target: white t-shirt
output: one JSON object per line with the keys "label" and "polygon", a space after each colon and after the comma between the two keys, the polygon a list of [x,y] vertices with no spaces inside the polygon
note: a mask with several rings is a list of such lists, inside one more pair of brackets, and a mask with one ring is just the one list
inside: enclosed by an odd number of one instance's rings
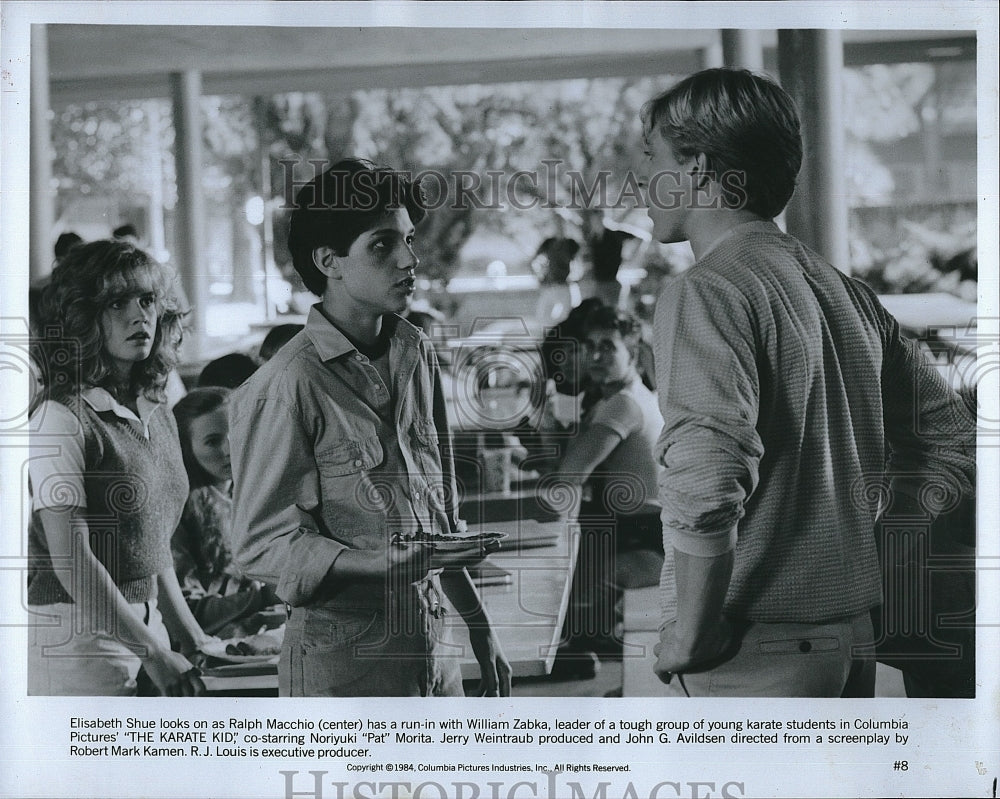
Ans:
{"label": "white t-shirt", "polygon": [[[595,489],[602,492],[611,509],[621,513],[656,512],[660,506],[658,495],[658,477],[662,468],[654,459],[654,448],[663,427],[663,421],[655,395],[637,377],[615,394],[597,401],[588,413],[582,434],[586,435],[586,429],[599,425],[610,429],[623,440],[594,471],[592,479]],[[595,491],[594,498],[602,495]]]}

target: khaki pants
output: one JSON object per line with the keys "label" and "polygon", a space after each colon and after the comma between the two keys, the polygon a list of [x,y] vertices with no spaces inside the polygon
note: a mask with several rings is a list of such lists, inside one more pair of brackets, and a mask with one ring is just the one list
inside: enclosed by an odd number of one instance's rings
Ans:
{"label": "khaki pants", "polygon": [[669,696],[789,697],[874,697],[876,664],[874,657],[874,637],[870,614],[866,612],[853,617],[819,624],[779,623],[751,623],[744,633],[740,650],[734,658],[709,671],[676,676],[666,688]]}

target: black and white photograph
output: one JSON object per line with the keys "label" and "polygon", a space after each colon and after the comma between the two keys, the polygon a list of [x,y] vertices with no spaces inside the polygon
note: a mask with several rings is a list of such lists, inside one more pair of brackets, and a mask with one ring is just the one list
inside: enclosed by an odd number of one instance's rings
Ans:
{"label": "black and white photograph", "polygon": [[614,2],[35,2],[2,2],[0,392],[2,563],[0,798],[625,799],[629,797],[995,796],[1000,773],[999,394],[997,2]]}

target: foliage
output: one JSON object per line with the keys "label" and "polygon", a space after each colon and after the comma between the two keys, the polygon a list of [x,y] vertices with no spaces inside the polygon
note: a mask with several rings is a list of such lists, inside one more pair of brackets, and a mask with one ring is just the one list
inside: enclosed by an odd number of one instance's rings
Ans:
{"label": "foliage", "polygon": [[150,179],[162,179],[164,203],[172,206],[176,200],[173,159],[169,155],[173,140],[171,119],[165,102],[154,100],[141,101],[71,104],[59,110],[51,123],[52,171],[57,187],[57,218],[63,217],[79,198],[113,196],[124,204],[139,205],[153,192]]}
{"label": "foliage", "polygon": [[[584,263],[592,264],[607,222],[644,221],[644,214],[629,214],[632,196],[626,179],[639,148],[638,112],[644,100],[672,81],[662,78],[609,78],[357,91],[350,95],[294,93],[265,97],[204,97],[203,185],[210,202],[239,216],[245,199],[262,191],[264,158],[268,159],[275,259],[286,277],[294,278],[284,244],[288,216],[282,209],[289,186],[314,176],[313,160],[325,163],[347,154],[358,155],[416,173],[431,169],[443,177],[448,197],[417,231],[424,276],[444,282],[458,270],[471,237],[516,243],[505,252],[524,253],[523,263],[511,264],[513,271],[525,271],[536,246],[551,236],[577,239]],[[937,114],[943,135],[975,131],[974,64],[874,64],[844,71],[848,190],[853,206],[892,205],[896,190],[885,147],[923,135],[929,115]],[[59,110],[51,127],[59,214],[72,216],[75,199],[106,196],[126,206],[140,206],[157,197],[168,210],[176,203],[171,114],[166,100],[73,104]],[[869,224],[856,213],[852,222],[855,269],[894,291],[920,284],[905,263],[930,262],[935,252],[914,239],[905,248],[892,235],[901,225]],[[685,265],[654,245],[641,256],[652,279]],[[940,215],[915,213],[899,218],[942,232]],[[535,183],[513,177],[522,170],[537,175]],[[428,188],[433,197],[442,190],[437,178]]]}
{"label": "foliage", "polygon": [[[912,158],[923,159],[927,150],[939,152],[939,160],[970,158],[958,148],[948,146],[948,137],[974,134],[976,127],[975,67],[971,62],[947,63],[907,63],[869,66],[844,70],[846,145],[846,161],[851,212],[851,261],[854,272],[881,293],[944,291],[974,300],[976,296],[976,243],[975,186],[942,185],[940,172],[944,164],[909,160],[898,152],[909,145]],[[904,195],[893,176],[891,165],[910,167],[922,178],[923,191]],[[955,202],[949,191],[968,196],[967,202]]]}
{"label": "foliage", "polygon": [[[638,110],[655,86],[653,79],[591,79],[368,91],[357,93],[359,113],[353,131],[358,153],[415,172],[431,169],[445,177],[450,201],[434,211],[420,234],[427,270],[432,277],[447,278],[459,266],[459,251],[475,230],[484,230],[537,245],[550,235],[576,238],[587,250],[602,233],[604,214],[623,216],[627,208],[612,208],[622,192],[623,176],[632,168],[639,137]],[[477,183],[478,208],[467,191]],[[436,197],[441,185],[436,177],[431,193]],[[604,189],[585,202],[596,185]],[[524,171],[536,175],[536,180],[525,179]]]}

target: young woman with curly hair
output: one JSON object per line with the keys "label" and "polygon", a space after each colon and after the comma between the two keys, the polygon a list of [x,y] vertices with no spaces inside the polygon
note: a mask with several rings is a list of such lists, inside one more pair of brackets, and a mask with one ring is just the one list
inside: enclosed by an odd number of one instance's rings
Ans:
{"label": "young woman with curly hair", "polygon": [[[29,631],[28,690],[33,695],[131,695],[137,692],[136,677],[141,664],[158,690],[165,695],[196,695],[205,689],[188,657],[209,640],[185,604],[173,567],[169,542],[187,497],[188,485],[173,417],[163,403],[168,371],[175,365],[181,336],[181,317],[169,293],[169,281],[165,268],[127,241],[96,241],[73,249],[56,265],[39,301],[34,356],[42,371],[43,400],[31,415],[32,455],[28,468],[32,487],[32,510],[29,531],[28,601],[37,623]],[[171,651],[171,635],[185,654]]]}

